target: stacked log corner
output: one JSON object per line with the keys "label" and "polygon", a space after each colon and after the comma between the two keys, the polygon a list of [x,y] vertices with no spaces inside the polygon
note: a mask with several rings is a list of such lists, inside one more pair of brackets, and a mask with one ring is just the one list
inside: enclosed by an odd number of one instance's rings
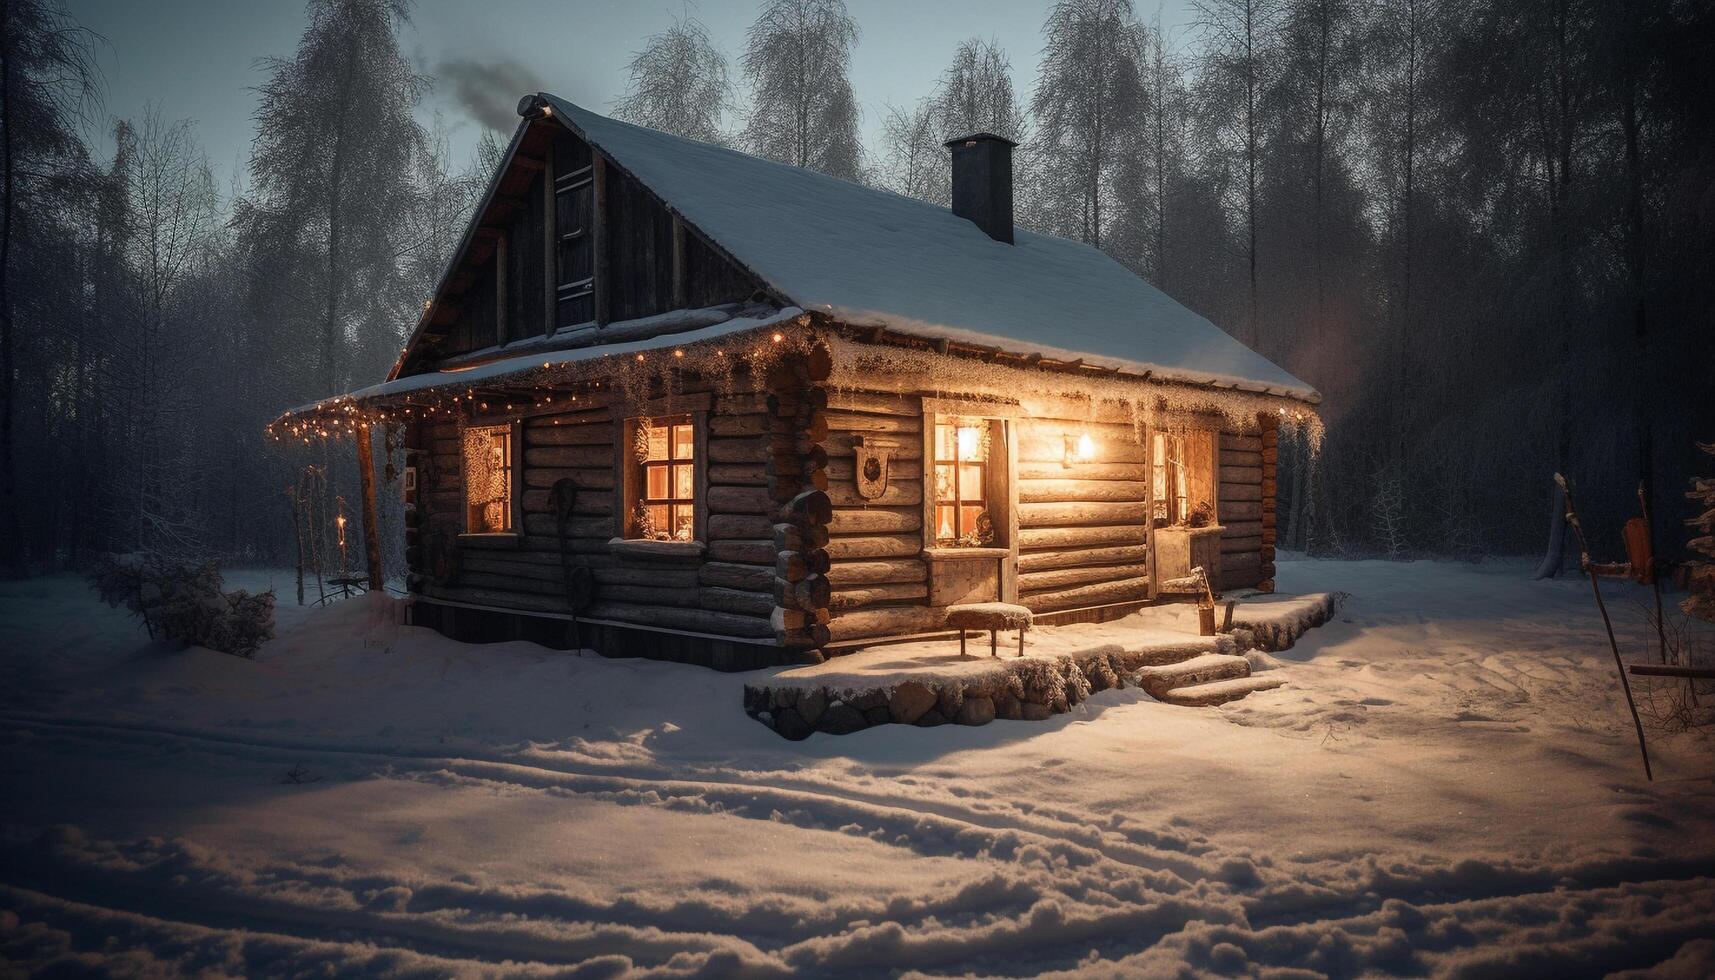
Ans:
{"label": "stacked log corner", "polygon": [[767,472],[770,495],[777,506],[774,539],[776,554],[773,621],[777,642],[790,649],[800,651],[805,662],[821,662],[820,649],[830,641],[829,525],[834,512],[828,492],[828,455],[823,445],[829,431],[826,415],[828,392],[823,384],[831,375],[831,352],[818,342],[803,354],[789,356],[770,368],[767,378],[769,422]]}
{"label": "stacked log corner", "polygon": [[1261,565],[1261,578],[1256,587],[1259,592],[1274,593],[1276,572],[1275,555],[1277,510],[1278,417],[1265,413],[1260,416],[1262,464],[1261,468],[1262,526],[1260,555]]}

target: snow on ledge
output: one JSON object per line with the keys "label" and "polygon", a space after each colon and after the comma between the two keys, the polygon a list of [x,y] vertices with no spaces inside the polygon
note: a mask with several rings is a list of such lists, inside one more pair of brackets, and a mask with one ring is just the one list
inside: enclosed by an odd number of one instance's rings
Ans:
{"label": "snow on ledge", "polygon": [[[1039,721],[1067,711],[1093,693],[1138,683],[1147,670],[1210,655],[1239,656],[1254,650],[1283,650],[1309,629],[1328,621],[1344,596],[1338,592],[1298,596],[1260,596],[1241,601],[1232,631],[1214,636],[1198,636],[1195,604],[1173,604],[1150,607],[1109,623],[1035,627],[1026,633],[1026,654],[990,656],[982,643],[971,656],[960,658],[956,638],[873,646],[814,665],[788,668],[744,687],[745,711],[788,739],[801,739],[816,731],[843,735],[880,724],[936,725],[946,723],[981,725],[997,719]],[[1252,670],[1270,669],[1265,658],[1252,662]]]}

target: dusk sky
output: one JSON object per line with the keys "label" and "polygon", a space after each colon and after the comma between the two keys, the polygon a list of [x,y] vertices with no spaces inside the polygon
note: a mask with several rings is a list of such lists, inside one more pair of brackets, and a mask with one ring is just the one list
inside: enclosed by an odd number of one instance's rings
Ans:
{"label": "dusk sky", "polygon": [[[422,108],[426,121],[438,109],[450,129],[454,161],[463,165],[484,123],[511,131],[516,98],[540,88],[604,112],[625,90],[625,65],[646,36],[665,28],[682,11],[702,22],[730,59],[743,95],[738,63],[747,29],[757,13],[758,0],[706,0],[698,4],[596,0],[513,0],[491,4],[430,0],[417,4],[412,23],[402,32],[404,47],[422,72],[436,77],[435,89]],[[293,1],[186,0],[172,4],[135,3],[130,0],[70,0],[69,9],[79,21],[109,42],[100,55],[106,95],[89,137],[105,153],[107,119],[136,117],[152,99],[169,118],[193,118],[223,188],[252,140],[253,89],[265,79],[257,60],[292,54],[303,26],[304,5]],[[866,136],[875,137],[887,103],[905,104],[928,93],[959,41],[974,35],[995,38],[1011,57],[1020,98],[1027,101],[1041,47],[1041,29],[1047,5],[1043,0],[848,0],[863,33],[853,58],[852,77],[863,111]],[[1170,33],[1180,33],[1191,19],[1188,0],[1169,0],[1160,7],[1161,22]],[[1137,5],[1141,18],[1154,19],[1157,7],[1145,1]]]}

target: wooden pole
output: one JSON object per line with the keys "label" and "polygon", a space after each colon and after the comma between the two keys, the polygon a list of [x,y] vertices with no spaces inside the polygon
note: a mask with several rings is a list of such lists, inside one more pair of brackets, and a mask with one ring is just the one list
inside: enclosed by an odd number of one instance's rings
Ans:
{"label": "wooden pole", "polygon": [[365,550],[368,569],[369,587],[372,592],[380,592],[384,586],[377,512],[371,433],[369,424],[361,424],[356,427],[356,440],[361,492]]}
{"label": "wooden pole", "polygon": [[1613,629],[1599,586],[1598,578],[1588,567],[1590,563],[1587,541],[1575,512],[1573,497],[1568,483],[1561,474],[1556,473],[1554,478],[1565,504],[1564,522],[1572,527],[1579,543],[1582,564],[1586,568],[1596,602],[1608,636],[1622,687],[1635,727],[1647,780],[1654,781],[1647,752],[1647,747],[1639,716],[1632,696],[1625,666],[1622,661]]}
{"label": "wooden pole", "polygon": [[1647,560],[1649,565],[1644,571],[1652,587],[1654,596],[1655,624],[1658,637],[1659,660],[1664,664],[1668,663],[1661,588],[1655,560],[1653,526],[1646,495],[1644,483],[1640,482],[1637,491],[1641,514],[1645,523],[1648,546]]}

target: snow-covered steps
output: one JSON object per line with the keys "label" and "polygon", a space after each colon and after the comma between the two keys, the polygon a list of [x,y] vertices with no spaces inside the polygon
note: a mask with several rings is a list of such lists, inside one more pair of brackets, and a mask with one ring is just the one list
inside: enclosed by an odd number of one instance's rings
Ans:
{"label": "snow-covered steps", "polygon": [[801,739],[815,732],[846,734],[885,723],[932,727],[944,724],[982,725],[994,720],[1041,720],[1069,711],[1093,693],[1139,685],[1161,702],[1178,705],[1213,705],[1285,683],[1275,678],[1253,676],[1245,651],[1285,649],[1308,629],[1330,619],[1340,595],[1241,598],[1232,632],[1208,637],[1197,635],[1197,612],[1193,605],[1155,606],[1109,623],[1038,627],[1027,633],[1026,656],[989,657],[983,643],[971,657],[959,658],[957,640],[946,639],[874,646],[815,665],[779,669],[745,684],[745,711],[786,738]]}
{"label": "snow-covered steps", "polygon": [[1156,700],[1167,700],[1165,695],[1174,689],[1202,685],[1219,681],[1248,678],[1252,671],[1246,657],[1221,653],[1207,653],[1175,663],[1158,666],[1147,666],[1140,669],[1138,675],[1140,685]]}
{"label": "snow-covered steps", "polygon": [[1277,652],[1291,648],[1299,638],[1311,629],[1328,622],[1349,595],[1342,592],[1297,595],[1266,595],[1241,598],[1234,611],[1233,627],[1251,632],[1255,648],[1267,652]]}
{"label": "snow-covered steps", "polygon": [[1242,676],[1169,689],[1159,694],[1150,693],[1159,700],[1169,704],[1191,707],[1213,706],[1242,698],[1253,692],[1281,687],[1287,682],[1284,678],[1264,676]]}

